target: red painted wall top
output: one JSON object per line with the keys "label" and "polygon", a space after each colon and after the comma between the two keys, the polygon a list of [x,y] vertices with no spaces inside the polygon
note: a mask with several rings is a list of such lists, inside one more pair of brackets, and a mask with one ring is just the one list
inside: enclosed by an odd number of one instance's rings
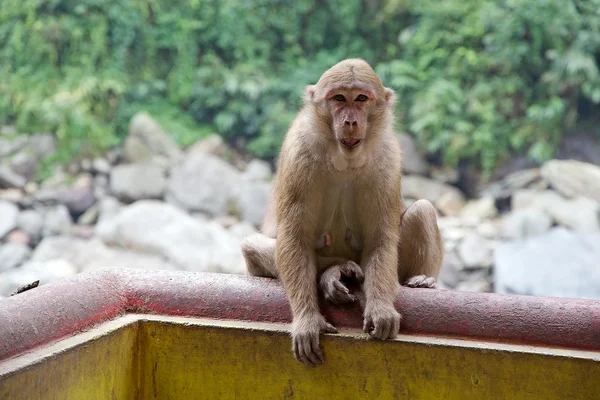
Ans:
{"label": "red painted wall top", "polygon": [[[127,312],[267,322],[290,323],[291,312],[283,290],[277,281],[269,279],[225,274],[138,270],[130,269],[106,269],[82,273],[70,278],[42,286],[0,301],[0,361],[47,343],[73,334]],[[402,315],[401,332],[547,345],[583,349],[600,350],[600,301],[577,299],[508,295],[425,289],[402,288],[395,305]],[[358,305],[336,306],[322,303],[322,310],[328,320],[336,326],[362,328],[362,315]]]}

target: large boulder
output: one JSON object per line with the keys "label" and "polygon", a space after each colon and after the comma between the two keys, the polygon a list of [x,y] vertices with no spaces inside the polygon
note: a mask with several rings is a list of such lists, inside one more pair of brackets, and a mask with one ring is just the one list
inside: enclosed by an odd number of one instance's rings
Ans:
{"label": "large boulder", "polygon": [[403,158],[402,156],[403,172],[409,174],[426,174],[428,170],[428,165],[418,149],[414,139],[406,133],[401,133],[397,135],[402,150]]}
{"label": "large boulder", "polygon": [[7,243],[0,246],[0,272],[8,270],[17,267],[23,263],[29,256],[31,252],[30,248],[26,245],[21,243]]}
{"label": "large boulder", "polygon": [[246,270],[240,247],[240,241],[229,234],[222,226],[215,222],[203,223],[174,206],[152,200],[142,200],[124,208],[113,218],[103,219],[96,227],[96,234],[107,243],[159,256],[183,270],[237,273],[242,273]]}
{"label": "large boulder", "polygon": [[168,202],[176,205],[188,211],[199,211],[214,216],[226,215],[230,213],[230,201],[236,188],[242,184],[242,179],[238,171],[232,166],[218,157],[208,154],[194,153],[189,155],[179,164],[172,169],[168,183],[165,197]]}
{"label": "large boulder", "polygon": [[29,261],[20,267],[4,272],[0,281],[0,296],[8,296],[20,287],[34,282],[38,279],[40,285],[50,283],[76,274],[77,270],[75,266],[67,260],[61,259],[56,259],[46,262]]}
{"label": "large boulder", "polygon": [[550,190],[543,191],[527,189],[516,191],[512,198],[512,206],[513,210],[517,210],[532,209],[542,211],[549,215],[559,224],[579,232],[596,232],[600,231],[600,203],[590,198],[584,197],[576,197],[571,199],[567,199],[555,192]]}
{"label": "large boulder", "polygon": [[453,186],[417,175],[407,175],[402,178],[402,189],[403,197],[414,199],[424,199],[428,200],[434,204],[436,208],[446,215],[457,215],[465,204],[465,198],[461,191]]}
{"label": "large boulder", "polygon": [[526,240],[503,243],[496,248],[494,260],[494,280],[495,290],[500,293],[510,293],[543,296],[600,299],[600,269],[598,265],[600,258],[600,234],[580,234],[558,227],[545,234],[530,238]]}
{"label": "large boulder", "polygon": [[566,197],[576,197],[581,196],[590,198],[600,202],[600,167],[592,164],[574,160],[551,160],[544,164],[541,169],[541,174],[550,184],[554,188]]}
{"label": "large boulder", "polygon": [[182,152],[179,148],[176,143],[148,113],[144,112],[139,112],[133,116],[130,122],[129,129],[129,134],[125,141],[123,154],[125,159],[132,163],[140,163],[152,161],[170,163],[175,161],[181,156]]}
{"label": "large boulder", "polygon": [[88,240],[65,236],[55,236],[46,238],[37,246],[31,258],[32,262],[44,263],[59,259],[64,259],[73,265],[78,272],[101,268],[130,268],[154,270],[175,270],[175,266],[158,256],[135,251],[109,247],[102,240],[95,238]]}
{"label": "large boulder", "polygon": [[8,233],[17,227],[17,220],[19,212],[18,206],[13,203],[4,200],[0,200],[0,240],[5,237]]}
{"label": "large boulder", "polygon": [[156,199],[162,197],[166,186],[166,172],[163,167],[150,163],[142,163],[138,164],[127,164],[119,165],[112,169],[110,176],[110,193],[123,202],[132,202],[144,199]]}

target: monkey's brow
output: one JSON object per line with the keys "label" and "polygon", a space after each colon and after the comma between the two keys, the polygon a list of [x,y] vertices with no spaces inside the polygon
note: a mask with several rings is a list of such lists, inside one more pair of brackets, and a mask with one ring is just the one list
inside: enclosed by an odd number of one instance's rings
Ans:
{"label": "monkey's brow", "polygon": [[327,93],[326,98],[330,98],[337,90],[360,90],[364,92],[369,97],[373,99],[375,96],[374,92],[371,87],[360,82],[353,82],[349,84],[343,83],[331,86],[330,89]]}

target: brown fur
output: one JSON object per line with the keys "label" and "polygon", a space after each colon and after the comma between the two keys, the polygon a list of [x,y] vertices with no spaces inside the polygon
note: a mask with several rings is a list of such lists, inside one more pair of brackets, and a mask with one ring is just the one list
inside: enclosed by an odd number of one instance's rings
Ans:
{"label": "brown fur", "polygon": [[[249,274],[281,279],[293,313],[292,333],[293,351],[298,361],[314,366],[324,360],[319,344],[319,332],[336,332],[335,328],[325,321],[319,310],[318,286],[327,298],[354,301],[338,283],[341,275],[352,274],[358,264],[364,273],[364,328],[373,338],[384,339],[395,337],[399,329],[400,317],[393,304],[400,282],[413,286],[434,287],[441,265],[443,250],[434,207],[423,199],[406,209],[401,196],[401,150],[393,129],[395,96],[392,90],[385,88],[370,66],[361,59],[348,59],[337,64],[324,73],[316,85],[307,87],[305,94],[305,104],[288,130],[280,152],[280,163],[261,233],[253,235],[243,240],[242,247]],[[360,140],[359,146],[350,149],[345,141]],[[345,102],[333,99],[336,94],[345,95]],[[360,101],[358,95],[369,94],[369,101]]]}

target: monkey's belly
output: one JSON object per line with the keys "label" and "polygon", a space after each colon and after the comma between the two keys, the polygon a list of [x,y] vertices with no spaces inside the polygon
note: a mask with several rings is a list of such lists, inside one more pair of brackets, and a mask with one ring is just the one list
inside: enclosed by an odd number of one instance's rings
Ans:
{"label": "monkey's belly", "polygon": [[333,223],[329,226],[324,226],[317,232],[320,232],[315,243],[315,250],[319,256],[328,257],[337,257],[359,262],[362,248],[360,231],[356,224],[350,223],[342,218],[334,218]]}

